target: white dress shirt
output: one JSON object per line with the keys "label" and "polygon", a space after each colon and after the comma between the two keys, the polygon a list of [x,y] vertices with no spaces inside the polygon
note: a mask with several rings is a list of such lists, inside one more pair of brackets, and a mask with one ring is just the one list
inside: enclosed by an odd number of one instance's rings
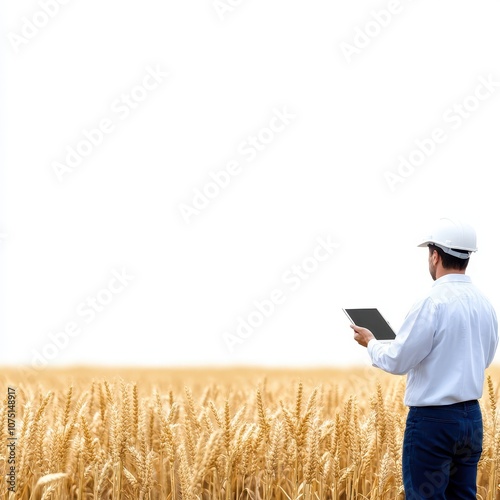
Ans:
{"label": "white dress shirt", "polygon": [[483,392],[484,372],[493,360],[498,343],[498,325],[495,311],[486,297],[472,284],[469,276],[462,274],[447,274],[436,280],[427,296],[414,304],[397,334],[395,340],[388,344],[371,339],[368,345],[368,351],[373,365],[392,374],[407,374],[406,392],[404,401],[407,406],[443,405],[480,398]]}

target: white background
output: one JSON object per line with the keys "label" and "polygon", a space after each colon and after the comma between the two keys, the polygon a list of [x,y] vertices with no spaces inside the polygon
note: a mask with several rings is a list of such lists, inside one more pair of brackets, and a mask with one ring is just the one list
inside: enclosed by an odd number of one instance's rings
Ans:
{"label": "white background", "polygon": [[[367,352],[353,341],[342,307],[378,307],[397,329],[410,307],[433,284],[427,269],[427,250],[415,247],[436,218],[446,215],[463,217],[477,228],[479,252],[473,256],[467,272],[500,311],[498,284],[498,192],[500,87],[496,87],[459,125],[444,117],[476,91],[482,77],[500,83],[498,18],[500,7],[497,1],[403,1],[381,28],[374,24],[374,14],[398,4],[393,1],[335,1],[245,0],[221,14],[210,0],[172,1],[70,0],[20,45],[23,26],[41,11],[42,1],[12,0],[3,4],[1,115],[3,148],[0,233],[2,304],[0,364],[30,363],[43,352],[49,364],[209,365],[213,364],[328,365],[367,363]],[[242,168],[226,188],[186,224],[179,209],[210,181],[209,172],[221,171],[232,160]],[[235,334],[239,315],[245,318],[277,288],[287,300],[232,352],[224,342],[224,332]],[[74,170],[58,180],[53,163],[65,161],[68,146],[74,147],[106,117],[115,127]],[[427,159],[391,191],[384,172],[397,172],[399,155],[407,156],[438,127],[447,135]],[[283,273],[311,256],[321,235],[341,244],[294,292],[283,280]],[[76,312],[81,303],[105,290],[115,269],[134,277],[89,324]],[[124,120],[112,104],[143,81],[149,67],[170,73]],[[268,125],[275,110],[285,110],[295,117],[250,161],[237,148]],[[364,46],[347,58],[342,43],[361,46],[365,29],[372,30]],[[73,321],[82,331],[73,338],[59,334]]]}

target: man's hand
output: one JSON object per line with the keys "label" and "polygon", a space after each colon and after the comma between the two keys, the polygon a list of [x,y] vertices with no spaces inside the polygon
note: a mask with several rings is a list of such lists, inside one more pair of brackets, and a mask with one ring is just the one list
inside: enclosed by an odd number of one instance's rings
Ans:
{"label": "man's hand", "polygon": [[350,326],[354,331],[354,340],[358,342],[361,346],[367,347],[368,343],[370,340],[375,338],[370,330],[366,328],[360,327],[356,325],[350,325]]}

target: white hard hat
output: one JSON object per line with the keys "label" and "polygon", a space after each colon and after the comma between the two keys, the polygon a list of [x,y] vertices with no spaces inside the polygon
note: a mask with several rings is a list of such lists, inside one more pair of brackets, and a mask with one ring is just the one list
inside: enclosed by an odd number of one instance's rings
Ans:
{"label": "white hard hat", "polygon": [[417,246],[424,247],[433,244],[441,248],[444,252],[456,257],[464,259],[468,258],[471,252],[477,251],[476,240],[476,233],[473,227],[463,222],[448,218],[441,218],[433,231]]}

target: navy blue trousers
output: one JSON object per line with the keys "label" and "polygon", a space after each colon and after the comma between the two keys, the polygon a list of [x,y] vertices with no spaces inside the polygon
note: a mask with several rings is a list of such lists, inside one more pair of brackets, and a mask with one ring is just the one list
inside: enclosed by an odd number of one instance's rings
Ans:
{"label": "navy blue trousers", "polygon": [[482,451],[483,427],[480,406],[476,400],[442,406],[410,407],[407,419],[404,437],[402,463],[406,500],[429,499],[476,499],[477,465]]}

